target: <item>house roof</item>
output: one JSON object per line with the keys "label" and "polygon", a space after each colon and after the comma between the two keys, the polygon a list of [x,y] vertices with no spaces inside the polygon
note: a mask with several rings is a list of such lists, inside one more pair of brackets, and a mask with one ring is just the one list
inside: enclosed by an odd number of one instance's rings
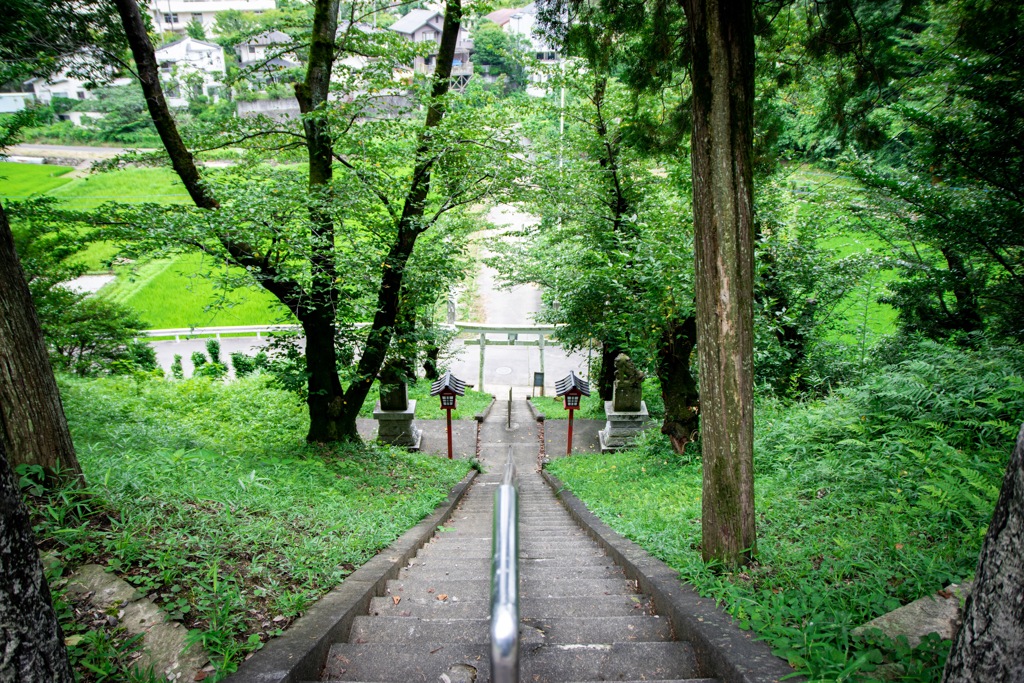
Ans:
{"label": "house roof", "polygon": [[196,39],[195,39],[188,36],[164,45],[155,50],[159,52],[180,44],[188,42],[191,45],[205,46],[213,50],[222,50],[220,45]]}
{"label": "house roof", "polygon": [[247,41],[237,44],[240,45],[272,45],[292,42],[292,38],[289,35],[277,30],[269,30],[254,36]]}
{"label": "house roof", "polygon": [[410,34],[425,25],[436,17],[441,17],[441,12],[434,10],[414,9],[391,25],[390,29],[399,33]]}
{"label": "house roof", "polygon": [[484,18],[497,24],[504,27],[515,14],[527,14],[536,15],[537,12],[535,3],[531,3],[523,7],[515,8],[508,8],[496,10],[488,14]]}
{"label": "house roof", "polygon": [[487,20],[491,21],[500,26],[507,24],[511,17],[520,11],[518,8],[506,8],[493,11],[484,17]]}

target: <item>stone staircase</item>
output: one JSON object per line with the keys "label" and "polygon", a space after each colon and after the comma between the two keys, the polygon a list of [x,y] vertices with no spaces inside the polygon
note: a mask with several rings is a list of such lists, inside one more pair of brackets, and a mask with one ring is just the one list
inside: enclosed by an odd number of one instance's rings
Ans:
{"label": "stone staircase", "polygon": [[489,583],[493,495],[500,479],[501,465],[512,443],[519,479],[521,662],[520,680],[527,683],[627,681],[711,683],[700,678],[692,646],[675,640],[669,623],[652,612],[649,601],[610,559],[575,523],[537,472],[537,433],[524,401],[513,402],[512,430],[505,429],[506,411],[496,409],[481,428],[481,458],[488,473],[478,477],[449,522],[387,586],[386,596],[373,598],[368,615],[355,618],[347,642],[332,645],[321,681],[432,682],[445,680],[454,683],[487,683],[489,679]]}

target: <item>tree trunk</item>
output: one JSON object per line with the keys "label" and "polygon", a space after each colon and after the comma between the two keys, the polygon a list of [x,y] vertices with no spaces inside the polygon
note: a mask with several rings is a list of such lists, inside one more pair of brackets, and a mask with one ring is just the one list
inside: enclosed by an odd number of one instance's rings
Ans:
{"label": "tree trunk", "polygon": [[613,394],[615,375],[615,359],[619,354],[624,353],[623,349],[617,345],[602,341],[600,367],[597,379],[597,389],[599,397],[603,401],[609,401],[613,400]]}
{"label": "tree trunk", "polygon": [[753,555],[756,543],[753,486],[753,210],[752,177],[754,46],[752,0],[687,0],[686,7],[692,51],[691,67],[693,128],[691,146],[692,164],[698,347],[700,372],[703,473],[702,555],[706,561],[715,560],[731,567],[747,562]]}
{"label": "tree trunk", "polygon": [[690,371],[691,354],[696,346],[696,320],[692,315],[681,322],[674,320],[668,321],[658,358],[657,371],[665,407],[665,415],[661,432],[669,437],[675,451],[682,455],[687,444],[693,441],[699,427],[699,398],[696,381]]}
{"label": "tree trunk", "polygon": [[974,586],[966,601],[962,623],[955,636],[943,676],[943,683],[1000,683],[1024,680],[1024,555],[1021,551],[1024,546],[1024,426],[1022,426],[1005,474],[1001,491],[980,554]]}
{"label": "tree trunk", "polygon": [[343,392],[338,376],[335,340],[338,291],[335,257],[335,225],[330,213],[322,209],[323,201],[329,201],[333,192],[333,146],[326,109],[335,54],[335,36],[337,31],[339,0],[321,0],[315,3],[309,61],[304,82],[295,86],[296,97],[302,114],[309,167],[309,194],[316,199],[311,202],[309,211],[311,226],[311,275],[309,300],[300,317],[306,337],[307,393],[310,421],[307,442],[326,442],[340,440],[359,440],[354,421],[349,424],[340,420],[345,411]]}
{"label": "tree trunk", "polygon": [[31,521],[7,458],[4,440],[0,438],[0,644],[0,680],[16,683],[73,683],[74,679],[64,644],[64,635],[53,610],[50,595],[32,530]]}
{"label": "tree trunk", "polygon": [[[258,255],[258,249],[221,235],[220,241],[234,264],[249,271],[261,286],[275,296],[300,320],[307,338],[308,400],[311,425],[306,440],[320,442],[358,438],[353,420],[350,433],[340,429],[336,419],[342,413],[342,392],[337,376],[334,314],[337,295],[334,267],[334,227],[330,217],[313,209],[311,213],[314,246],[310,259],[314,276],[308,293],[295,281],[282,277]],[[135,0],[115,0],[132,52],[148,109],[174,168],[198,208],[214,210],[220,205],[203,183],[194,159],[182,140],[163,94],[153,47],[146,33],[144,21]],[[316,3],[310,58],[306,81],[295,88],[303,113],[312,111],[326,102],[334,51],[333,41],[337,23],[338,0],[320,0]],[[310,165],[310,187],[318,191],[329,184],[332,175],[331,144],[326,122],[315,117],[304,121]]]}
{"label": "tree trunk", "polygon": [[424,128],[417,150],[411,185],[397,224],[397,235],[385,260],[378,292],[377,310],[353,380],[345,392],[341,422],[345,431],[354,431],[358,412],[383,364],[394,333],[394,327],[399,311],[402,284],[406,266],[415,246],[418,235],[430,226],[423,221],[427,197],[430,190],[432,169],[435,161],[430,146],[430,137],[434,128],[440,125],[444,115],[443,97],[449,92],[452,67],[462,14],[461,0],[447,0],[431,95]]}
{"label": "tree trunk", "polygon": [[57,472],[63,477],[81,477],[81,470],[71,438],[37,314],[21,265],[15,250],[11,229],[2,205],[0,205],[0,443],[6,445],[12,470],[20,464],[41,465],[50,476]]}
{"label": "tree trunk", "polygon": [[142,87],[148,110],[175,171],[182,181],[197,207],[211,209],[219,205],[202,184],[199,172],[177,129],[175,122],[163,94],[154,49],[146,31],[146,27],[137,0],[114,0],[129,42],[136,65],[136,71]]}

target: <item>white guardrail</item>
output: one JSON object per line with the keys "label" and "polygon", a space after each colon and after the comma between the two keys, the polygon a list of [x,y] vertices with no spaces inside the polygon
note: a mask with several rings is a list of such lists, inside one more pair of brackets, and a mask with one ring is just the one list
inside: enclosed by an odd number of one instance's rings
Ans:
{"label": "white guardrail", "polygon": [[[173,337],[177,342],[182,338],[207,337],[212,336],[218,338],[224,335],[263,337],[261,335],[282,332],[301,332],[301,325],[254,325],[252,326],[230,326],[154,329],[139,332],[144,337]],[[461,333],[470,333],[478,335],[496,334],[503,335],[550,335],[556,333],[557,327],[553,325],[494,325],[483,323],[456,322],[451,326]],[[356,328],[367,327],[370,323],[354,323]],[[518,342],[523,345],[536,345],[536,342]],[[479,342],[471,339],[474,344]],[[489,340],[489,344],[496,343]]]}

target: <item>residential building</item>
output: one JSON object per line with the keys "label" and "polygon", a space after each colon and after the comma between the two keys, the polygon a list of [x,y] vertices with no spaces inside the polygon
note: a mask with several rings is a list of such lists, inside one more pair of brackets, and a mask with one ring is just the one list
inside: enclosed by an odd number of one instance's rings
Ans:
{"label": "residential building", "polygon": [[218,13],[229,10],[258,13],[276,8],[276,0],[149,0],[149,12],[153,22],[153,26],[157,33],[172,32],[184,34],[189,24],[195,21],[202,25],[207,36],[217,35],[216,28],[216,17]]}
{"label": "residential building", "polygon": [[[443,22],[443,14],[438,10],[414,9],[391,25],[389,29],[415,43],[432,43],[436,46],[440,45]],[[467,31],[460,27],[452,70],[452,78],[457,86],[464,85],[473,74],[473,66],[469,58],[474,45]],[[415,72],[426,74],[432,74],[436,66],[437,50],[435,46],[426,56],[417,56],[412,67]]]}
{"label": "residential building", "polygon": [[[524,7],[500,9],[490,13],[484,18],[499,25],[507,34],[520,36],[529,42],[531,55],[542,64],[553,64],[559,62],[559,55],[556,49],[542,35],[537,24],[537,8],[535,2]],[[544,79],[542,74],[531,74],[531,80],[538,82]]]}
{"label": "residential building", "polygon": [[226,74],[224,50],[217,44],[186,37],[161,47],[155,53],[170,106],[184,106],[191,97],[206,96],[216,101],[223,86],[221,78]]}
{"label": "residential building", "polygon": [[259,62],[275,62],[283,68],[297,66],[299,62],[294,53],[284,51],[285,47],[293,42],[290,36],[280,31],[272,30],[261,33],[242,43],[238,43],[235,47],[241,66],[246,67]]}
{"label": "residential building", "polygon": [[74,100],[84,100],[94,97],[86,86],[87,81],[71,76],[64,70],[47,79],[38,77],[24,82],[24,86],[28,92],[34,94],[36,100],[42,104],[49,105],[54,98],[66,98]]}

